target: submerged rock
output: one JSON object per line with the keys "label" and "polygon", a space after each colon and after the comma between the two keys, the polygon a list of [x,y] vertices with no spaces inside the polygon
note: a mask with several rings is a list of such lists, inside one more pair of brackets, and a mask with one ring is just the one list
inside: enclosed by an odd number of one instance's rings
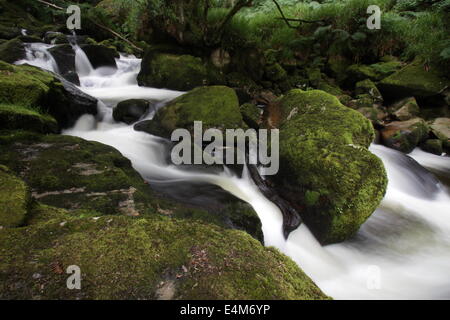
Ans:
{"label": "submerged rock", "polygon": [[352,237],[375,210],[385,194],[387,182],[386,174],[382,161],[366,149],[375,137],[372,124],[359,113],[342,105],[337,98],[324,92],[316,90],[310,91],[292,90],[279,102],[280,154],[280,171],[273,179],[280,194],[292,204],[299,212],[304,221],[319,241],[324,244],[340,242]]}
{"label": "submerged rock", "polygon": [[428,137],[429,133],[429,128],[427,124],[423,119],[419,118],[415,118],[407,121],[398,121],[387,124],[384,129],[381,130],[381,137],[383,142],[386,146],[405,153],[409,153],[413,151],[415,147],[416,147]]}
{"label": "submerged rock", "polygon": [[138,77],[138,82],[140,86],[145,86],[183,91],[190,90],[200,86],[206,85],[223,84],[225,81],[213,67],[207,67],[200,58],[188,55],[182,55],[155,53],[151,51],[145,54],[142,63],[142,67]]}
{"label": "submerged rock", "polygon": [[6,228],[18,227],[24,224],[30,204],[31,196],[30,191],[24,182],[15,176],[7,167],[0,165],[0,226]]}
{"label": "submerged rock", "polygon": [[243,125],[243,121],[239,106],[238,97],[233,89],[223,86],[212,86],[210,87],[199,87],[177,98],[164,107],[158,110],[153,120],[144,121],[135,125],[135,130],[148,132],[148,133],[164,137],[169,137],[173,131],[178,128],[184,128],[193,132],[194,121],[202,121],[203,129],[215,128],[223,130],[241,128]]}
{"label": "submerged rock", "polygon": [[121,122],[128,123],[126,124],[131,124],[137,121],[149,111],[150,107],[150,102],[146,100],[138,99],[131,99],[124,101],[120,102],[113,110],[113,116],[114,120]]}

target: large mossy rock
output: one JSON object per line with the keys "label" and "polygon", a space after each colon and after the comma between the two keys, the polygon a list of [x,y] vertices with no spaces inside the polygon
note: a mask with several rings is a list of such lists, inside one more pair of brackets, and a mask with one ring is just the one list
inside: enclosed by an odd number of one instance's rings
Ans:
{"label": "large mossy rock", "polygon": [[26,54],[23,42],[17,38],[16,38],[3,43],[0,46],[0,60],[2,60],[9,63],[13,63],[19,60],[24,59]]}
{"label": "large mossy rock", "polygon": [[409,153],[413,151],[419,144],[428,138],[430,129],[426,122],[420,118],[414,118],[407,121],[398,121],[392,122],[385,126],[381,131],[381,137],[383,142],[386,146],[405,153]]}
{"label": "large mossy rock", "polygon": [[0,61],[0,103],[19,106],[27,108],[34,108],[39,107],[40,110],[51,115],[57,120],[60,127],[65,128],[72,126],[81,115],[88,114],[97,115],[97,100],[81,91],[73,84],[51,73],[47,72],[35,67],[26,65],[16,66]]}
{"label": "large mossy rock", "polygon": [[[165,299],[253,299],[328,299],[312,281],[288,258],[272,248],[266,248],[243,232],[223,229],[210,225],[189,221],[171,220],[167,218],[138,219],[127,217],[106,216],[101,218],[67,219],[57,222],[40,223],[25,228],[0,230],[0,299]],[[68,276],[65,271],[71,265],[77,265],[82,271],[81,290],[67,290],[66,282]]]}
{"label": "large mossy rock", "polygon": [[140,86],[144,86],[169,89],[183,91],[187,91],[203,85],[209,85],[222,84],[226,81],[221,78],[217,71],[212,67],[207,67],[200,58],[188,55],[182,55],[155,53],[151,51],[144,55],[141,70],[138,76],[138,82]]}
{"label": "large mossy rock", "polygon": [[297,208],[305,222],[320,242],[326,244],[339,242],[348,239],[356,233],[361,225],[367,220],[377,207],[385,194],[387,183],[386,173],[382,161],[366,149],[374,139],[374,130],[371,123],[356,111],[342,105],[337,98],[322,91],[316,90],[312,91],[292,90],[279,102],[280,114],[280,171],[274,178],[277,188],[282,196]]}
{"label": "large mossy rock", "polygon": [[199,87],[175,99],[166,106],[158,111],[153,120],[146,121],[136,124],[135,129],[139,131],[144,131],[156,135],[164,137],[170,137],[173,131],[178,128],[184,128],[193,132],[194,121],[202,121],[203,131],[210,128],[225,129],[235,129],[243,127],[243,119],[240,110],[238,98],[234,90],[228,87],[222,86],[212,86],[210,87]]}
{"label": "large mossy rock", "polygon": [[0,104],[0,127],[4,130],[12,130],[19,129],[42,133],[58,133],[58,124],[54,118],[50,116],[33,109],[27,108],[21,106]]}
{"label": "large mossy rock", "polygon": [[388,77],[382,80],[379,84],[379,88],[383,95],[390,98],[400,98],[412,96],[416,98],[424,98],[440,94],[450,83],[450,81],[444,77],[443,71],[433,65],[428,71],[420,60],[415,60],[415,61]]}
{"label": "large mossy rock", "polygon": [[431,125],[431,129],[434,135],[442,141],[444,147],[448,150],[450,150],[450,118],[438,118],[433,121]]}
{"label": "large mossy rock", "polygon": [[34,198],[43,204],[63,208],[76,215],[78,213],[99,216],[109,214],[116,214],[134,216],[148,216],[161,215],[176,218],[205,221],[222,227],[244,230],[262,242],[261,224],[257,215],[251,206],[227,194],[221,206],[203,207],[183,204],[178,201],[166,199],[151,189],[141,177],[134,171],[129,160],[125,158],[114,148],[95,142],[90,142],[75,137],[56,135],[41,135],[29,132],[5,131],[0,134],[0,163],[8,166],[25,180],[32,190]]}
{"label": "large mossy rock", "polygon": [[27,216],[31,198],[30,190],[25,183],[14,175],[7,167],[0,165],[0,227],[5,228],[18,227],[23,225]]}

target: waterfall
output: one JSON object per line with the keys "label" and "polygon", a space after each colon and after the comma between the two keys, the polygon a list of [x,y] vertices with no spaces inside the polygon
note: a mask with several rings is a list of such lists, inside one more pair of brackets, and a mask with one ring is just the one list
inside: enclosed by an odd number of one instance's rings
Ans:
{"label": "waterfall", "polygon": [[439,157],[416,150],[408,156],[375,144],[370,150],[383,160],[389,177],[389,184],[386,196],[379,208],[363,226],[354,238],[346,242],[322,247],[316,240],[306,226],[302,225],[285,240],[282,231],[282,215],[279,209],[262,195],[246,172],[239,178],[226,169],[220,174],[185,171],[166,162],[164,144],[161,138],[133,130],[132,126],[113,122],[111,114],[113,109],[120,101],[133,98],[139,98],[151,100],[161,105],[183,93],[161,89],[138,87],[136,77],[139,72],[140,59],[122,56],[117,60],[118,68],[113,74],[100,69],[94,70],[86,56],[79,47],[75,47],[77,55],[77,66],[82,90],[100,100],[99,107],[103,120],[99,121],[89,114],[81,117],[75,126],[63,133],[113,146],[131,161],[136,170],[153,185],[164,184],[175,187],[193,181],[216,185],[251,204],[260,218],[266,245],[276,247],[294,260],[317,284],[327,294],[337,299],[382,299],[431,298],[450,299],[450,212],[449,208],[450,198],[448,190],[424,167],[450,175],[450,162],[447,158]]}
{"label": "waterfall", "polygon": [[49,45],[42,43],[28,43],[24,45],[26,55],[25,59],[14,62],[18,65],[25,64],[33,65],[42,69],[56,73],[59,73],[58,67],[56,62],[52,55],[47,51],[55,45]]}

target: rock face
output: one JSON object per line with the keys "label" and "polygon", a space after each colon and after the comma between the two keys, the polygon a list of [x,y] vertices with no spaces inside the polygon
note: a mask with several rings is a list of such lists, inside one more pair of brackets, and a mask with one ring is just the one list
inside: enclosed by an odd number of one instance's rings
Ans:
{"label": "rock face", "polygon": [[137,121],[149,111],[150,107],[150,102],[146,100],[138,99],[132,99],[130,100],[122,101],[114,108],[113,115],[114,120],[121,122],[128,123],[126,124],[131,124]]}
{"label": "rock face", "polygon": [[381,137],[384,144],[389,147],[394,149],[405,153],[409,153],[422,142],[428,137],[429,132],[429,128],[427,124],[423,119],[419,118],[415,118],[407,121],[398,121],[390,123],[381,130]]}
{"label": "rock face", "polygon": [[49,53],[52,55],[56,62],[60,75],[65,79],[77,85],[80,85],[79,78],[76,72],[75,61],[75,53],[71,45],[67,44],[59,45],[49,49]]}
{"label": "rock face", "polygon": [[[359,113],[344,106],[333,96],[318,90],[311,91],[291,90],[279,103],[278,125],[280,129],[280,171],[273,179],[280,194],[289,201],[297,209],[307,225],[321,243],[326,244],[338,242],[348,239],[356,233],[360,227],[378,206],[384,195],[387,183],[387,178],[382,161],[366,149],[374,139],[374,131],[371,123]],[[271,123],[276,123],[272,118]]]}
{"label": "rock face", "polygon": [[73,84],[54,74],[43,71],[38,68],[30,66],[15,66],[0,62],[0,103],[18,106],[30,109],[38,107],[43,112],[48,113],[56,119],[61,128],[66,128],[72,126],[79,117],[84,114],[97,115],[97,100],[94,98],[82,92]]}
{"label": "rock face", "polygon": [[110,67],[117,68],[117,64],[115,59],[120,57],[119,53],[114,49],[99,45],[82,45],[81,47],[89,59],[89,60],[94,68],[105,67]]}
{"label": "rock face", "polygon": [[224,80],[220,79],[220,76],[213,67],[207,68],[200,58],[195,57],[188,55],[181,55],[154,53],[150,51],[145,54],[142,63],[141,71],[138,76],[138,81],[139,85],[160,88],[164,88],[182,91],[187,91],[199,86],[206,85],[223,84]]}
{"label": "rock face", "polygon": [[31,196],[28,188],[25,183],[15,176],[7,167],[0,165],[0,226],[8,228],[14,227],[18,227],[24,224],[28,212],[28,208],[30,205]]}
{"label": "rock face", "polygon": [[153,120],[141,122],[136,125],[135,129],[139,131],[144,131],[156,135],[170,138],[171,133],[178,128],[185,128],[193,132],[194,121],[202,121],[204,131],[210,128],[225,129],[230,129],[241,128],[243,125],[243,121],[239,106],[238,98],[233,89],[223,86],[212,86],[210,87],[199,87],[179,97],[171,102],[166,106],[158,110]]}
{"label": "rock face", "polygon": [[417,60],[399,71],[384,79],[379,83],[379,87],[383,95],[392,98],[401,98],[411,96],[418,98],[422,97],[424,98],[440,94],[449,84],[449,81],[444,78],[438,68],[433,67],[428,71],[425,69],[422,62]]}

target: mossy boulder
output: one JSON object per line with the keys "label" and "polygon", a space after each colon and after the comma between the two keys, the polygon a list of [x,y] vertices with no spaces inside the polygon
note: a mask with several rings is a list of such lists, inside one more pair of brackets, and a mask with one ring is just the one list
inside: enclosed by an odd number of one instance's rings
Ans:
{"label": "mossy boulder", "polygon": [[415,60],[415,61],[388,77],[382,80],[379,84],[379,88],[383,95],[392,98],[400,98],[412,96],[419,98],[424,98],[440,94],[450,83],[448,79],[444,78],[444,75],[438,67],[433,66],[427,70],[424,65],[420,60]]}
{"label": "mossy boulder", "polygon": [[238,98],[234,90],[228,87],[222,86],[212,86],[208,87],[199,87],[177,98],[164,107],[158,110],[153,120],[145,121],[135,125],[135,129],[139,131],[143,131],[163,137],[170,137],[173,131],[178,128],[184,128],[193,132],[194,121],[202,121],[203,131],[210,128],[225,129],[234,129],[243,127],[243,120],[239,106]]}
{"label": "mossy boulder", "polygon": [[124,101],[120,102],[113,110],[113,116],[114,120],[126,123],[131,124],[137,121],[149,111],[150,107],[150,102],[146,100],[138,99],[131,99]]}
{"label": "mossy boulder", "polygon": [[374,125],[379,124],[386,118],[388,114],[386,112],[382,107],[375,105],[371,106],[358,108],[357,111],[359,112],[373,123]]}
{"label": "mossy boulder", "polygon": [[441,140],[437,139],[428,139],[420,145],[421,149],[427,152],[437,155],[442,155],[443,151],[443,144]]}
{"label": "mossy boulder", "polygon": [[143,56],[141,71],[138,76],[138,81],[139,85],[160,88],[164,88],[182,91],[187,91],[203,85],[223,84],[225,80],[221,78],[217,70],[212,67],[208,67],[200,58],[189,55],[181,55],[157,53],[150,51]]}
{"label": "mossy boulder", "polygon": [[450,150],[450,118],[436,118],[431,124],[431,129],[434,135],[441,140],[443,144],[446,149]]}
{"label": "mossy boulder", "polygon": [[409,153],[415,149],[420,143],[427,139],[430,129],[426,122],[420,118],[416,118],[406,121],[397,121],[387,124],[381,131],[381,137],[383,142],[386,146],[397,150],[405,153]]}
{"label": "mossy boulder", "polygon": [[265,75],[268,80],[275,82],[281,81],[286,79],[287,77],[287,73],[279,63],[274,63],[276,64],[269,65],[265,67]]}
{"label": "mossy boulder", "polygon": [[392,105],[388,108],[389,112],[397,119],[401,121],[404,121],[409,120],[418,116],[420,112],[420,109],[418,104],[415,98],[413,97],[409,97],[398,101]]}
{"label": "mossy boulder", "polygon": [[18,227],[24,224],[30,204],[31,198],[30,191],[26,184],[11,172],[7,167],[0,165],[0,227],[4,228]]}
{"label": "mossy boulder", "polygon": [[355,94],[358,95],[366,94],[370,95],[375,101],[383,102],[383,98],[375,83],[369,79],[367,79],[356,83],[355,90]]}
{"label": "mossy boulder", "polygon": [[256,129],[258,128],[261,122],[262,110],[254,104],[250,103],[245,103],[247,104],[243,104],[240,108],[243,119],[246,124],[250,127]]}
{"label": "mossy boulder", "polygon": [[38,107],[42,112],[50,114],[57,120],[60,127],[65,128],[72,126],[81,115],[88,114],[97,115],[97,100],[81,91],[73,84],[58,76],[35,67],[26,65],[16,66],[0,61],[0,103],[19,106],[27,108],[34,108]]}
{"label": "mossy boulder", "polygon": [[343,241],[353,236],[379,205],[386,191],[387,179],[383,163],[367,149],[374,139],[374,130],[371,123],[359,113],[342,105],[337,98],[322,91],[314,90],[310,91],[292,90],[279,102],[280,114],[280,171],[273,179],[281,195],[297,208],[305,222],[320,242],[326,244]]}
{"label": "mossy boulder", "polygon": [[24,59],[26,54],[23,42],[17,38],[16,38],[3,43],[0,46],[0,60],[2,60],[9,63],[13,63],[19,60]]}
{"label": "mossy boulder", "polygon": [[[243,232],[223,229],[211,225],[190,221],[171,220],[167,218],[139,219],[124,217],[105,216],[100,218],[69,219],[62,223],[40,223],[25,228],[0,230],[0,299],[165,299],[255,299],[329,299],[298,267],[293,261],[272,248],[266,248]],[[82,273],[81,290],[67,290],[66,282],[68,277],[65,270],[72,265],[78,266]]]}
{"label": "mossy boulder", "polygon": [[8,130],[19,129],[43,133],[58,133],[58,125],[55,119],[49,115],[43,114],[38,110],[15,105],[10,105],[0,104],[0,127],[4,130]]}

